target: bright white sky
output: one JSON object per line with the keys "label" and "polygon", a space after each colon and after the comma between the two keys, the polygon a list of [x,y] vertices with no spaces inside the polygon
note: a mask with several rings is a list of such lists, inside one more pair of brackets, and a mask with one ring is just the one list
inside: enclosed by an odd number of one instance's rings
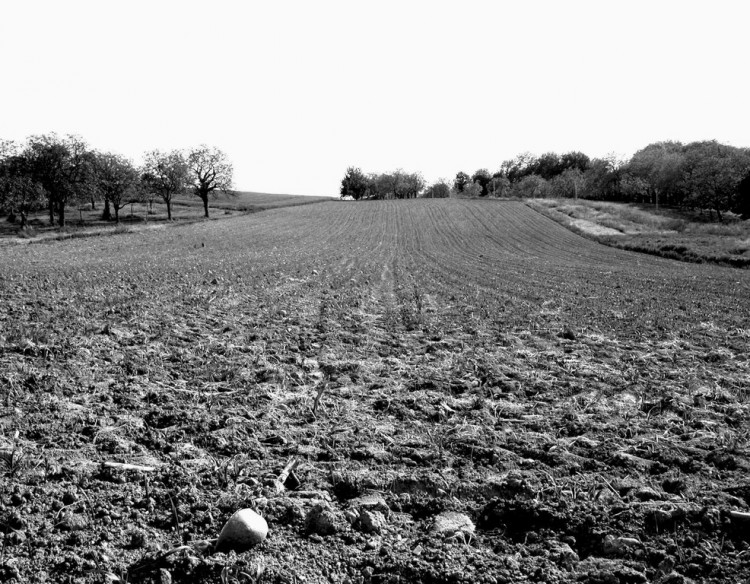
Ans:
{"label": "bright white sky", "polygon": [[750,84],[748,80],[750,4],[744,0],[680,1],[537,0],[488,1],[224,0],[200,1],[0,0],[0,138],[20,140],[37,133],[80,134],[95,149],[123,153],[138,162],[145,150],[181,148],[205,143],[225,150],[235,166],[235,187],[242,190],[337,196],[341,178],[350,164],[369,172],[420,171],[428,181],[485,168],[495,171],[503,160],[522,152],[581,150],[594,157],[614,152],[626,157],[652,141],[714,139],[737,146],[750,146]]}

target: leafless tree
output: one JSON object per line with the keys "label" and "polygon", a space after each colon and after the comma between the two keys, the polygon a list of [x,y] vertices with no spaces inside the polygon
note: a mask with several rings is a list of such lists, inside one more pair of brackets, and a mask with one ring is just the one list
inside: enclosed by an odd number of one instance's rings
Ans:
{"label": "leafless tree", "polygon": [[203,201],[205,217],[209,218],[208,198],[218,192],[231,192],[233,176],[233,168],[224,152],[216,148],[202,145],[188,152],[187,159],[189,174],[189,181],[195,195]]}

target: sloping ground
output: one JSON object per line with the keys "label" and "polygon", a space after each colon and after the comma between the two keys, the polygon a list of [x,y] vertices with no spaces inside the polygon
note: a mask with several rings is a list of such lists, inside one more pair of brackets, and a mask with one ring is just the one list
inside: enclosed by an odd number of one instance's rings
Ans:
{"label": "sloping ground", "polygon": [[[2,249],[0,269],[0,451],[5,452],[5,476],[0,484],[0,580],[98,582],[419,582],[556,582],[737,581],[750,575],[748,424],[750,273],[721,267],[691,265],[604,247],[578,236],[520,203],[472,199],[321,203],[165,230]],[[263,544],[243,554],[201,552],[234,511],[251,506],[268,519],[271,534]],[[292,459],[299,463],[280,494],[273,481]],[[104,464],[120,462],[149,467],[135,471]]]}
{"label": "sloping ground", "polygon": [[[255,212],[275,208],[304,205],[326,201],[333,199],[328,197],[281,194],[238,191],[230,195],[220,194],[209,201],[210,206],[214,208]],[[176,198],[176,204],[186,206],[202,208],[203,202],[195,196],[184,196]]]}
{"label": "sloping ground", "polygon": [[[121,223],[117,224],[102,219],[102,208],[93,209],[87,204],[83,207],[69,209],[66,227],[62,231],[57,225],[50,225],[46,210],[34,213],[29,218],[29,229],[20,231],[17,223],[9,223],[5,217],[0,217],[0,246],[15,245],[57,240],[108,235],[116,233],[161,229],[175,225],[169,222],[166,205],[158,198],[150,202],[145,201],[124,207],[120,212]],[[230,195],[219,194],[209,200],[210,216],[214,219],[242,213],[258,212],[270,209],[313,204],[333,200],[325,197],[247,192],[235,192]],[[197,196],[185,194],[174,198],[172,205],[172,220],[178,222],[204,221],[203,203]]]}
{"label": "sloping ground", "polygon": [[712,263],[740,268],[750,268],[750,221],[743,221],[736,215],[727,212],[723,221],[713,222],[713,216],[682,209],[643,209],[633,204],[584,200],[560,199],[530,199],[525,202],[533,208],[560,223],[601,243],[615,247],[695,263]]}

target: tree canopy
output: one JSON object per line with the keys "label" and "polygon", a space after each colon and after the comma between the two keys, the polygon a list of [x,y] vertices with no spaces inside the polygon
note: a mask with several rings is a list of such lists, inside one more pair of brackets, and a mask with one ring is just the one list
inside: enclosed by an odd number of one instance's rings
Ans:
{"label": "tree canopy", "polygon": [[386,173],[364,175],[359,168],[349,167],[342,181],[340,192],[342,197],[351,197],[355,199],[408,199],[418,197],[424,191],[426,184],[420,173],[409,173],[401,169]]}
{"label": "tree canopy", "polygon": [[172,221],[172,201],[175,195],[184,192],[188,185],[188,163],[182,151],[176,150],[169,152],[162,152],[158,150],[153,150],[145,154],[142,170],[142,180],[146,189],[153,192],[163,200],[167,207],[168,220]]}
{"label": "tree canopy", "polygon": [[65,225],[66,208],[77,203],[91,204],[93,210],[96,200],[104,200],[103,218],[109,220],[114,210],[114,221],[119,221],[119,212],[125,205],[148,195],[160,197],[166,203],[168,219],[172,218],[172,202],[174,196],[189,189],[203,201],[205,216],[208,217],[208,198],[218,192],[231,192],[233,173],[232,165],[223,151],[203,145],[186,151],[176,150],[165,152],[154,150],[145,153],[143,165],[138,169],[132,161],[118,154],[97,152],[79,136],[50,134],[31,136],[23,143],[0,139],[0,212],[10,215],[11,221],[20,216],[21,227],[25,226],[29,213],[47,207],[50,224]]}
{"label": "tree canopy", "polygon": [[340,191],[341,197],[350,197],[355,200],[366,197],[369,186],[369,181],[367,176],[362,172],[360,168],[348,167],[345,176],[342,180]]}
{"label": "tree canopy", "polygon": [[105,218],[108,218],[110,205],[114,210],[115,222],[119,223],[119,211],[128,204],[140,199],[143,191],[139,173],[131,161],[119,155],[111,153],[97,153],[94,158],[93,168],[94,182],[96,187],[105,200]]}
{"label": "tree canopy", "polygon": [[59,226],[65,226],[65,213],[67,205],[75,200],[88,197],[93,186],[93,171],[94,153],[80,136],[71,135],[60,137],[54,134],[32,136],[21,154],[26,158],[29,178],[41,185],[44,190],[48,203],[50,223],[54,223],[54,217],[57,213]]}
{"label": "tree canopy", "polygon": [[221,192],[227,193],[231,192],[233,177],[233,168],[225,153],[217,148],[202,145],[189,151],[187,157],[189,183],[195,195],[203,201],[205,218],[209,218],[209,210],[208,203],[209,197]]}

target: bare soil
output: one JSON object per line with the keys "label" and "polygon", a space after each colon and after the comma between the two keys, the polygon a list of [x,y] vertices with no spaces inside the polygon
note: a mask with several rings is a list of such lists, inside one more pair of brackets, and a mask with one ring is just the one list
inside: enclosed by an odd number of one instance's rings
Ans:
{"label": "bare soil", "polygon": [[[165,229],[29,245],[6,245],[0,257],[0,582],[343,582],[358,583],[413,582],[741,582],[750,576],[749,394],[750,390],[750,272],[716,266],[688,264],[602,246],[577,235],[521,203],[470,199],[320,203]],[[249,551],[213,552],[211,542],[234,511],[250,507],[267,518],[269,538]],[[290,461],[297,465],[280,490],[276,479]],[[438,532],[453,520],[463,527]]]}

